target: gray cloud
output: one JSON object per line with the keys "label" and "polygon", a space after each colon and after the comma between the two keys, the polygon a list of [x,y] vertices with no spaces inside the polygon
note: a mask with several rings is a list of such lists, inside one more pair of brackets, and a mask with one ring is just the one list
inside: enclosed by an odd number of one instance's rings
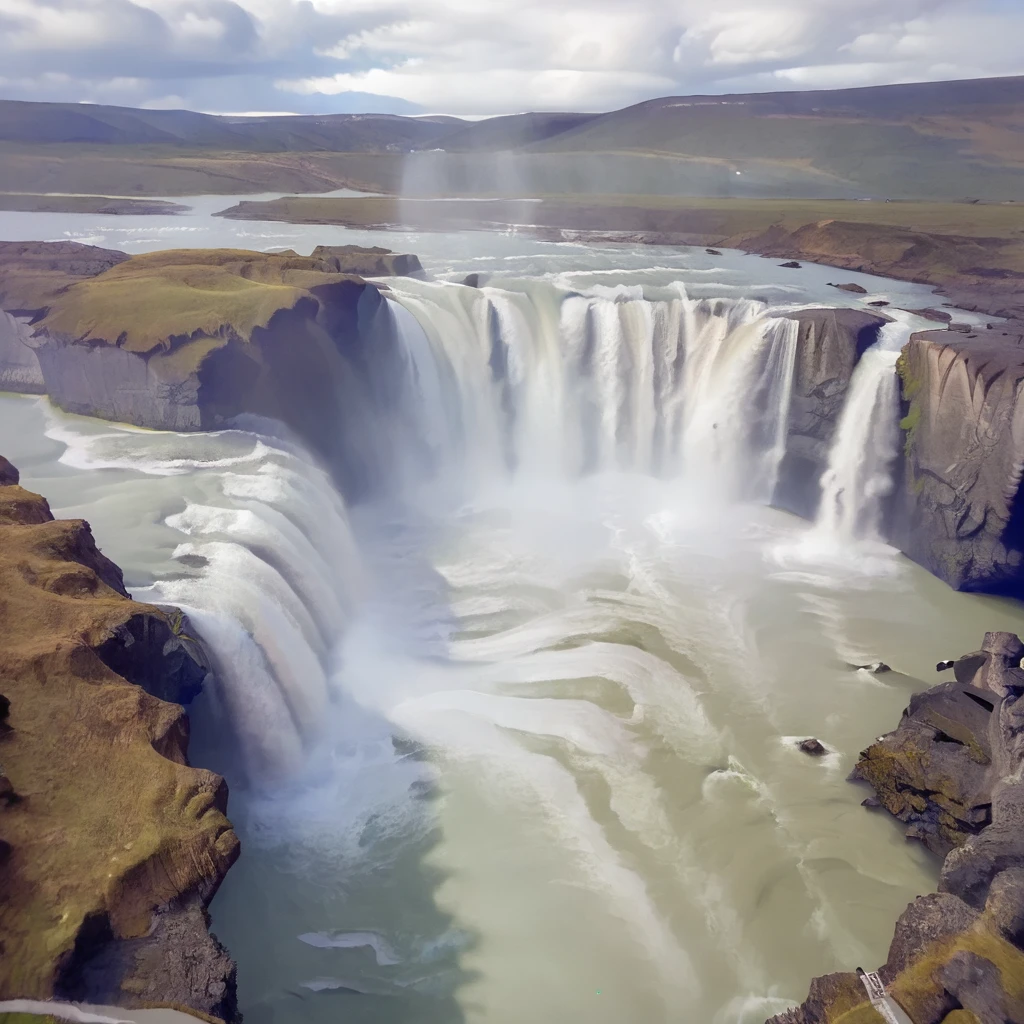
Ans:
{"label": "gray cloud", "polygon": [[1024,72],[1024,9],[1017,0],[813,0],[562,0],[556,5],[543,0],[327,0],[0,0],[0,97],[183,107],[213,111],[433,111],[484,115],[530,109],[609,109],[661,94],[847,86]]}

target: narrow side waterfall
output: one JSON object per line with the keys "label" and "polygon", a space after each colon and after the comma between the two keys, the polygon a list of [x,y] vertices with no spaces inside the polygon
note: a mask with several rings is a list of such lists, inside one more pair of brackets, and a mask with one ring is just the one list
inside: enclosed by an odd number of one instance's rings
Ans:
{"label": "narrow side waterfall", "polygon": [[892,470],[899,448],[899,382],[895,366],[909,330],[900,322],[896,321],[883,327],[879,341],[863,355],[855,368],[829,456],[829,465],[821,479],[822,496],[815,529],[822,535],[840,541],[881,540],[883,502],[893,489]]}
{"label": "narrow side waterfall", "polygon": [[648,296],[640,286],[569,291],[545,279],[481,288],[407,281],[393,286],[390,303],[410,375],[409,405],[418,409],[420,425],[416,432],[436,463],[445,461],[475,482],[510,470],[542,477],[575,478],[583,474],[619,471],[685,479],[697,490],[722,499],[769,500],[784,449],[797,340],[797,323],[772,317],[764,303],[746,300],[694,300],[678,285]]}

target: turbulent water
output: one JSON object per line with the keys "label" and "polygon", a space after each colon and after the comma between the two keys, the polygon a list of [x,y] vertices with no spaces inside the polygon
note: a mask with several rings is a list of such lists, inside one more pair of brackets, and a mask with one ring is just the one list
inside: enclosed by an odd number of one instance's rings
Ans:
{"label": "turbulent water", "polygon": [[[228,773],[244,853],[213,905],[214,929],[238,959],[242,1009],[249,1023],[345,1020],[377,1024],[696,1022],[754,1024],[802,997],[812,974],[880,963],[902,906],[935,885],[935,866],[886,819],[861,809],[862,792],[844,781],[858,750],[896,722],[910,692],[932,679],[935,661],[975,647],[983,629],[1022,628],[1018,605],[954,593],[876,540],[896,442],[894,350],[911,321],[889,328],[856,372],[823,485],[826,497],[818,524],[807,524],[769,508],[785,439],[795,348],[794,324],[777,316],[783,306],[833,298],[811,270],[788,278],[759,261],[674,254],[648,253],[535,246],[510,255],[499,243],[483,269],[502,272],[479,289],[453,283],[481,263],[436,252],[427,262],[448,280],[392,282],[387,310],[399,334],[406,380],[389,489],[374,502],[349,508],[308,454],[274,436],[272,425],[195,436],[140,431],[58,414],[37,399],[0,398],[3,450],[62,515],[86,515],[137,597],[185,606],[216,655],[218,673],[194,711],[194,759]],[[820,761],[799,754],[793,741],[814,734],[830,749]],[[877,677],[856,667],[879,659],[897,671]]]}

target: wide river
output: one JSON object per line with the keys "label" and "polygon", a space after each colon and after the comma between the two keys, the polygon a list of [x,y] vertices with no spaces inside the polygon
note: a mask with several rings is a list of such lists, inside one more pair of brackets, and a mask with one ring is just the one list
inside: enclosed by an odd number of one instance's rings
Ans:
{"label": "wide river", "polygon": [[[584,476],[473,471],[456,485],[423,479],[381,501],[347,508],[309,457],[260,426],[199,436],[148,432],[62,414],[38,398],[0,396],[0,449],[61,516],[84,516],[138,598],[182,603],[218,654],[223,671],[195,706],[193,760],[226,773],[243,854],[212,906],[213,929],[239,962],[240,1004],[248,1024],[523,1024],[756,1023],[803,998],[812,975],[880,964],[903,906],[936,886],[937,864],[887,817],[861,808],[866,791],[845,781],[859,750],[896,724],[911,693],[935,682],[935,662],[977,648],[985,630],[1024,630],[1021,605],[954,592],[896,552],[872,541],[844,540],[752,500],[720,500],[685,477],[619,469]],[[418,253],[434,279],[457,280],[475,270],[516,295],[542,288],[599,300],[652,293],[759,300],[770,305],[853,304],[876,299],[914,308],[937,302],[926,289],[815,266],[792,270],[734,252],[540,243],[518,234],[409,235],[217,220],[209,215],[236,199],[205,197],[188,216],[135,218],[0,213],[0,239],[72,239],[134,252],[181,246],[288,247],[307,253],[314,244],[378,244]],[[395,294],[414,313],[437,299],[439,284],[397,284]],[[799,753],[794,741],[813,734],[830,750],[821,760]],[[858,298],[825,286],[830,280],[860,281],[871,294]],[[856,667],[882,660],[894,669],[880,676]]]}

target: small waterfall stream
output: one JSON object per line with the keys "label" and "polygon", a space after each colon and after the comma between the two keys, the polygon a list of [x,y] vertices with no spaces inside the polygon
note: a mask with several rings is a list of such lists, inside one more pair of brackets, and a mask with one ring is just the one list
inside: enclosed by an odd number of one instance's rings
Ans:
{"label": "small waterfall stream", "polygon": [[899,450],[899,383],[896,366],[900,351],[910,332],[902,321],[893,321],[882,328],[878,342],[863,355],[855,368],[830,452],[828,468],[821,478],[822,497],[816,527],[820,534],[839,542],[848,543],[858,540],[880,541],[884,500],[892,492],[894,463]]}

